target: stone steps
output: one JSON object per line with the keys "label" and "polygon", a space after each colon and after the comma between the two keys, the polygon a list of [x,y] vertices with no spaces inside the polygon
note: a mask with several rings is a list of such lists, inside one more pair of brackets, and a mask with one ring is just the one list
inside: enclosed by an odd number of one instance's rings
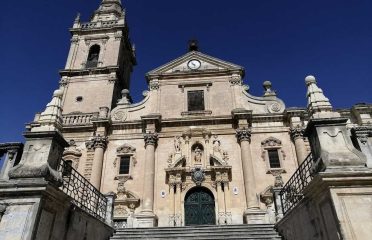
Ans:
{"label": "stone steps", "polygon": [[246,239],[269,240],[280,240],[282,239],[274,229],[274,225],[230,225],[226,226],[206,225],[200,226],[172,227],[149,228],[127,229],[118,229],[115,234],[111,239],[113,240],[142,239],[148,240],[153,239],[186,239],[184,240],[193,239],[208,240],[237,239]]}

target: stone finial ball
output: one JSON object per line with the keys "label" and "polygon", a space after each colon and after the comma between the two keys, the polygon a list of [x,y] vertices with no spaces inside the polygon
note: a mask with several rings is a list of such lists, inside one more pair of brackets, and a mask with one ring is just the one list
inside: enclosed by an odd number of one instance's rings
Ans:
{"label": "stone finial ball", "polygon": [[271,82],[270,81],[266,81],[263,83],[264,87],[269,87],[270,89],[271,85]]}
{"label": "stone finial ball", "polygon": [[305,78],[305,83],[308,85],[314,83],[316,83],[316,78],[314,76],[310,75]]}
{"label": "stone finial ball", "polygon": [[128,95],[129,94],[129,90],[128,89],[124,89],[121,91],[122,95]]}
{"label": "stone finial ball", "polygon": [[60,89],[56,90],[55,90],[53,94],[54,97],[62,97],[63,95],[63,91]]}

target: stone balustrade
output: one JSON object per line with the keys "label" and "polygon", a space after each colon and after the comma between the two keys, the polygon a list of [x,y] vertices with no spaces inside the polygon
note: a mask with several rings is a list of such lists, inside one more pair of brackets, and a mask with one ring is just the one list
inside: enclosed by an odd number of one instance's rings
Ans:
{"label": "stone balustrade", "polygon": [[98,116],[98,111],[97,113],[93,113],[77,114],[73,114],[63,115],[63,125],[67,126],[71,126],[87,125],[91,124],[93,118],[97,116]]}
{"label": "stone balustrade", "polygon": [[110,27],[116,25],[117,25],[118,21],[117,20],[113,20],[111,21],[107,21],[97,22],[91,23],[93,22],[85,23],[81,24],[81,28],[84,29],[101,28]]}

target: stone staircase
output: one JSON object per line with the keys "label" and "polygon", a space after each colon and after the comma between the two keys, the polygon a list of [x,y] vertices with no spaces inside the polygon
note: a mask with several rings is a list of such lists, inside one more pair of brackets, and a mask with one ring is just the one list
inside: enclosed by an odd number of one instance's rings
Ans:
{"label": "stone staircase", "polygon": [[274,225],[263,225],[227,225],[223,226],[209,225],[178,227],[141,228],[135,229],[118,229],[115,234],[110,240],[141,239],[147,240],[154,239],[179,239],[186,240],[191,239],[195,240],[197,239],[204,240],[241,239],[273,240],[280,240],[282,239],[274,229]]}

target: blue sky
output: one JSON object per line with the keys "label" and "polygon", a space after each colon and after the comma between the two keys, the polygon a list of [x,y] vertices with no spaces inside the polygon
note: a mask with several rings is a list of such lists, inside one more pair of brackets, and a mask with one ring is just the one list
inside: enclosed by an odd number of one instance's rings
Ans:
{"label": "blue sky", "polygon": [[[128,0],[123,2],[126,8],[132,42],[136,44],[138,65],[133,72],[131,94],[136,101],[141,100],[141,92],[146,89],[145,73],[185,53],[187,49],[187,41],[192,38],[198,39],[202,52],[245,67],[246,71],[245,83],[250,86],[252,94],[261,96],[263,92],[262,83],[268,79],[288,107],[306,105],[304,77],[309,74],[316,75],[319,84],[336,108],[349,107],[356,103],[365,102],[372,103],[372,0],[315,0],[309,1],[287,0],[236,0],[170,1]],[[0,99],[1,114],[0,121],[0,142],[21,141],[25,123],[32,121],[35,112],[42,111],[50,100],[53,90],[58,87],[59,76],[58,70],[63,68],[67,57],[70,41],[68,29],[72,24],[77,12],[81,12],[83,21],[88,20],[93,11],[98,7],[100,0],[20,0],[3,2],[0,18],[0,42],[2,47],[0,65],[1,76]]]}

